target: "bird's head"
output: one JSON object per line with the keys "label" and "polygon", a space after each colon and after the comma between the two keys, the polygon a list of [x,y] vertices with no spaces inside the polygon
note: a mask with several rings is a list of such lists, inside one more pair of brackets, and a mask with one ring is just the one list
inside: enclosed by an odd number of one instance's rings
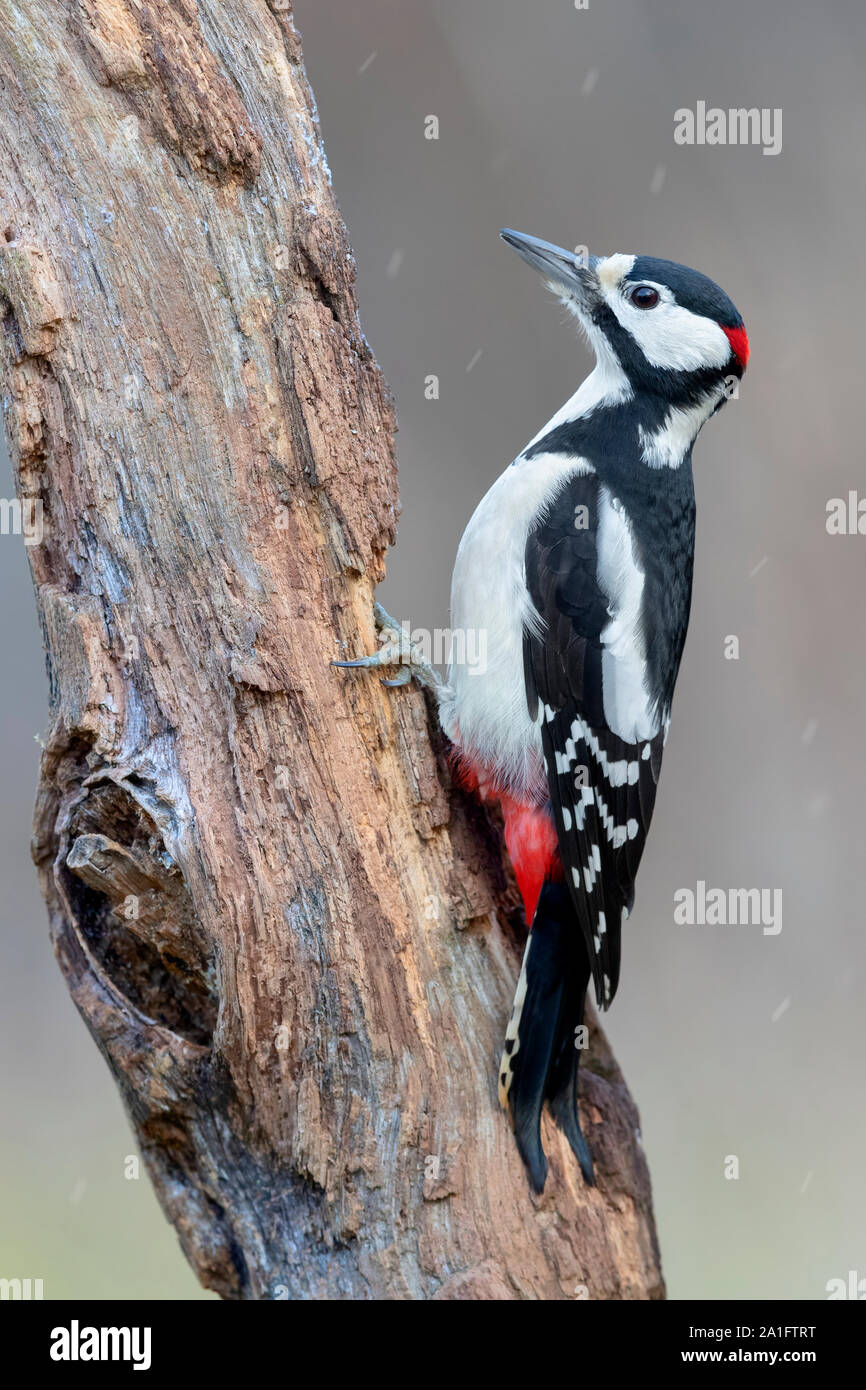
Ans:
{"label": "bird's head", "polygon": [[708,276],[673,262],[652,257],[616,254],[605,257],[582,255],[506,228],[500,235],[534,268],[577,317],[602,368],[613,367],[624,374],[634,393],[654,393],[676,406],[706,401],[710,412],[730,396],[729,381],[742,377],[749,355],[749,344],[742,318],[728,296]]}

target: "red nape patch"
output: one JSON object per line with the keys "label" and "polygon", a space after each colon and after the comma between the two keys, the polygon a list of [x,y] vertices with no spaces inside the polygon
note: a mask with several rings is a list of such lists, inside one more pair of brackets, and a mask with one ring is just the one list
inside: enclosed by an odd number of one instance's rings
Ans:
{"label": "red nape patch", "polygon": [[524,805],[503,794],[501,801],[505,826],[505,841],[524,903],[527,926],[531,925],[541,889],[546,877],[561,877],[561,866],[559,862],[555,825],[549,812],[538,807]]}
{"label": "red nape patch", "polygon": [[728,339],[732,350],[744,369],[747,365],[750,353],[750,347],[746,331],[744,326],[733,328],[720,325]]}

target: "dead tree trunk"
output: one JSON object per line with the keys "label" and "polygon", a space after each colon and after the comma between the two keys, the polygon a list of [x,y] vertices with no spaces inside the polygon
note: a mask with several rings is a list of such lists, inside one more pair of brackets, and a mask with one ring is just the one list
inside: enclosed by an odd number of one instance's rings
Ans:
{"label": "dead tree trunk", "polygon": [[58,958],[73,997],[120,1087],[159,1198],[201,1282],[228,1298],[625,1298],[663,1295],[637,1111],[595,1025],[582,1098],[600,1186],[588,1191],[557,1132],[545,1133],[552,1171],[544,1198],[532,1199],[496,1094],[496,1063],[520,955],[516,911],[495,826],[450,784],[424,696],[330,669],[332,656],[373,649],[372,594],[394,535],[397,495],[391,405],[357,321],[351,253],[335,202],[288,0],[0,0],[3,180],[0,237],[4,409],[21,499],[31,499],[45,533],[29,550],[48,659],[52,712],[36,809],[35,850]]}

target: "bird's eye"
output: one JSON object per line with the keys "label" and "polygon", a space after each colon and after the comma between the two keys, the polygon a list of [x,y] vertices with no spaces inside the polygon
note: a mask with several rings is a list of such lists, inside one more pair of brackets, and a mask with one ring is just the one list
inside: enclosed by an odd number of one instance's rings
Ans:
{"label": "bird's eye", "polygon": [[633,289],[629,297],[632,303],[639,309],[650,309],[654,307],[658,304],[660,297],[659,292],[651,286],[645,285],[641,285]]}

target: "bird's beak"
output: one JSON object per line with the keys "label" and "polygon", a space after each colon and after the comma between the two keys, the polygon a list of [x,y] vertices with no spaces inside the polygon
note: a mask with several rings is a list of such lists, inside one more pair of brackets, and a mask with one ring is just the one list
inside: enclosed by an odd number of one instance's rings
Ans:
{"label": "bird's beak", "polygon": [[580,306],[586,306],[589,293],[597,284],[595,273],[600,258],[571,252],[540,239],[507,228],[500,231],[501,238],[516,250],[527,263],[542,274],[547,281],[558,291],[565,290],[576,298]]}

